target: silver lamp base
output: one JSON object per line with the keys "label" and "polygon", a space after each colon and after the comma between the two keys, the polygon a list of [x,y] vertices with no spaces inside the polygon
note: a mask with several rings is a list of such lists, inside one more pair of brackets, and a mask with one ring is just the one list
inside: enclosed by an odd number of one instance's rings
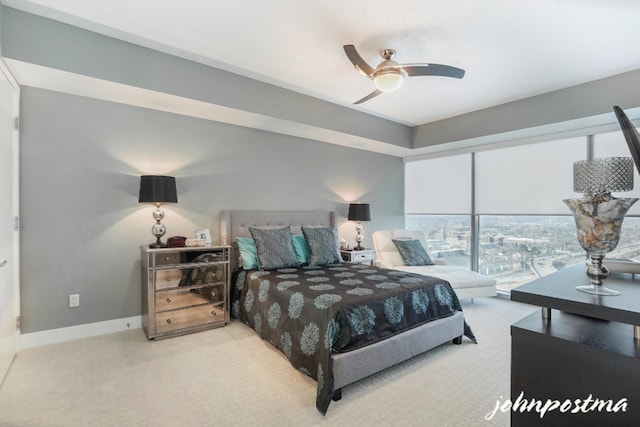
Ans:
{"label": "silver lamp base", "polygon": [[620,292],[606,287],[603,284],[604,280],[609,276],[609,269],[603,264],[604,254],[590,254],[591,263],[587,266],[586,273],[592,283],[591,285],[585,285],[577,286],[576,289],[582,292],[596,295],[611,296],[615,296],[620,295]]}
{"label": "silver lamp base", "polygon": [[166,227],[160,222],[164,217],[164,212],[157,207],[153,212],[153,216],[157,223],[153,225],[151,230],[152,234],[156,237],[156,242],[149,245],[150,248],[161,248],[167,246],[161,241],[161,237],[166,233]]}
{"label": "silver lamp base", "polygon": [[357,236],[356,234],[355,240],[357,244],[353,249],[354,250],[361,250],[365,249],[361,244],[363,237],[361,233],[363,227],[362,226],[360,222],[358,222],[356,226]]}

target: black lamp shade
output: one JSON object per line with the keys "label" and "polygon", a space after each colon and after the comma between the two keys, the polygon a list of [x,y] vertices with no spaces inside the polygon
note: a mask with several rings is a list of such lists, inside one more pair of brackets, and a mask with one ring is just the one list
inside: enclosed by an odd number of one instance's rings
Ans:
{"label": "black lamp shade", "polygon": [[348,220],[353,221],[370,221],[371,219],[370,212],[370,208],[369,204],[350,204],[348,214]]}
{"label": "black lamp shade", "polygon": [[177,203],[177,193],[175,177],[156,175],[145,175],[140,177],[139,200],[140,203]]}

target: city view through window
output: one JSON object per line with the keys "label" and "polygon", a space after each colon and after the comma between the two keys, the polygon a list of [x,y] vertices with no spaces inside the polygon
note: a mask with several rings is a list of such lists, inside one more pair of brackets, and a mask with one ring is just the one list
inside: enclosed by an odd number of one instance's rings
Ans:
{"label": "city view through window", "polygon": [[[586,254],[577,241],[575,224],[573,216],[497,216],[481,215],[479,222],[479,237],[478,260],[479,272],[496,279],[498,290],[507,292],[514,288],[573,264],[585,261]],[[440,259],[448,264],[471,267],[471,215],[406,215],[406,228],[424,232],[429,245],[427,249],[433,258]],[[624,221],[619,244],[615,250],[608,254],[604,258],[633,259],[640,259],[640,217],[627,217]]]}

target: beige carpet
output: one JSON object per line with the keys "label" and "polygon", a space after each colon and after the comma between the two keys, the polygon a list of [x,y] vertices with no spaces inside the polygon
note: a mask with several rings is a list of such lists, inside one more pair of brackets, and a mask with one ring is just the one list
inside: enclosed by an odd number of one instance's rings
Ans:
{"label": "beige carpet", "polygon": [[253,331],[236,321],[223,328],[149,343],[140,329],[26,350],[17,356],[0,390],[0,427],[39,426],[316,426],[502,426],[509,425],[509,414],[498,413],[490,422],[483,417],[494,408],[496,400],[509,397],[510,324],[537,309],[499,298],[479,298],[472,304],[463,300],[464,313],[479,341],[478,346],[465,339],[461,346],[445,345],[344,389],[342,400],[331,404],[325,418],[315,410],[316,383],[293,369],[284,356],[257,337]]}

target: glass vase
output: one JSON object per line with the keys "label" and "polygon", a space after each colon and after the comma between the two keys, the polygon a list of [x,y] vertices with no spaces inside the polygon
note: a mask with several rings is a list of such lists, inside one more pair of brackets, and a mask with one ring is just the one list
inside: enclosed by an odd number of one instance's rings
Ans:
{"label": "glass vase", "polygon": [[598,295],[620,295],[618,291],[605,287],[603,283],[609,272],[603,261],[605,254],[615,249],[619,241],[622,223],[628,210],[638,199],[634,198],[615,198],[608,194],[599,194],[591,196],[587,196],[581,199],[569,199],[563,200],[572,212],[576,223],[578,241],[583,249],[587,252],[588,262],[586,273],[592,284],[575,287],[580,291]]}

